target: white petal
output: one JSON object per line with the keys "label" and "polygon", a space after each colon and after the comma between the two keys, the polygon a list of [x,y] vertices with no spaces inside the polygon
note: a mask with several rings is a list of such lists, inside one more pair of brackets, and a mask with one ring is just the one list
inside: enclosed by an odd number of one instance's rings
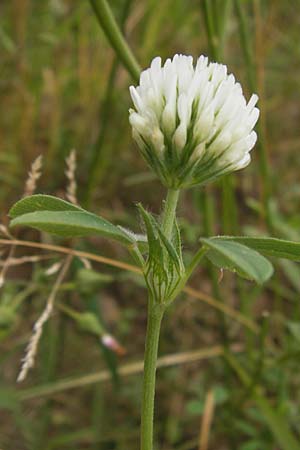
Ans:
{"label": "white petal", "polygon": [[216,138],[209,147],[209,152],[216,155],[216,156],[224,151],[230,144],[232,138],[232,134],[231,133],[227,131],[222,131]]}
{"label": "white petal", "polygon": [[191,157],[191,161],[201,160],[205,152],[206,148],[205,144],[203,143],[202,143],[198,145],[193,152]]}
{"label": "white petal", "polygon": [[253,94],[250,99],[247,105],[247,109],[250,113],[256,104],[258,100],[258,96],[255,94]]}
{"label": "white petal", "polygon": [[207,68],[208,62],[208,58],[203,55],[201,55],[198,59],[197,61],[195,70],[198,71],[202,71]]}
{"label": "white petal", "polygon": [[246,153],[242,159],[237,162],[235,166],[235,170],[238,170],[244,168],[250,163],[251,159],[250,154],[248,153]]}
{"label": "white petal", "polygon": [[255,125],[259,117],[260,112],[258,108],[254,108],[251,113],[248,124],[249,129],[252,129]]}
{"label": "white petal", "polygon": [[148,88],[149,89],[151,81],[150,79],[149,70],[144,70],[146,71],[142,71],[140,77],[140,84],[141,92],[146,92]]}
{"label": "white petal", "polygon": [[153,58],[153,59],[151,63],[151,70],[153,70],[155,72],[159,72],[161,68],[161,57],[157,57]]}
{"label": "white petal", "polygon": [[159,153],[163,151],[164,147],[164,138],[163,134],[159,128],[158,127],[154,129],[151,135],[151,141],[154,147]]}
{"label": "white petal", "polygon": [[176,104],[174,101],[173,104],[170,102],[168,102],[163,112],[162,117],[162,124],[163,128],[170,137],[173,133],[174,133],[176,125]]}
{"label": "white petal", "polygon": [[184,147],[186,143],[187,137],[187,129],[186,127],[182,122],[177,128],[174,134],[173,141],[175,146],[178,151],[181,151]]}
{"label": "white petal", "polygon": [[142,114],[143,111],[145,107],[143,102],[135,87],[134,86],[130,86],[129,90],[130,90],[131,97],[133,101],[134,105],[138,112]]}
{"label": "white petal", "polygon": [[129,120],[133,128],[136,129],[137,132],[142,135],[146,135],[149,130],[149,125],[147,120],[137,113],[136,112],[132,112],[131,114],[130,112]]}
{"label": "white petal", "polygon": [[197,141],[197,142],[201,142],[208,138],[211,132],[213,124],[214,118],[214,110],[212,106],[210,105],[209,107],[204,110],[203,110],[194,127],[193,133],[194,137]]}
{"label": "white petal", "polygon": [[181,121],[182,122],[186,125],[190,120],[191,114],[191,105],[188,100],[187,95],[184,93],[183,93],[179,95],[178,100],[178,115]]}
{"label": "white petal", "polygon": [[248,151],[252,150],[252,149],[254,146],[257,140],[257,133],[254,131],[252,131],[248,137],[246,139],[247,141]]}

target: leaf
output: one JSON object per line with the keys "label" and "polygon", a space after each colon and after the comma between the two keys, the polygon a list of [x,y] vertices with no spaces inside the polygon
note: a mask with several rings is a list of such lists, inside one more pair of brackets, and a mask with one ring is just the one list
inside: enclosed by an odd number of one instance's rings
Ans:
{"label": "leaf", "polygon": [[18,225],[34,227],[39,230],[65,237],[78,237],[96,234],[118,241],[124,244],[132,244],[132,239],[119,228],[106,220],[94,214],[83,211],[38,211],[21,215],[13,219],[10,224],[10,227],[14,227]]}
{"label": "leaf", "polygon": [[83,313],[78,313],[76,320],[78,325],[82,330],[98,336],[102,336],[105,332],[105,331],[100,322],[98,318],[94,313],[88,311]]}
{"label": "leaf", "polygon": [[151,214],[146,211],[141,204],[137,204],[138,207],[146,227],[147,236],[148,244],[148,249],[149,257],[153,263],[155,261],[156,266],[164,265],[164,255],[162,246],[160,242],[155,224],[155,221]]}
{"label": "leaf", "polygon": [[182,266],[181,259],[170,240],[165,236],[159,225],[155,220],[153,216],[145,210],[141,204],[139,204],[138,207],[141,213],[146,226],[150,253],[151,257],[155,257],[161,264],[163,263],[162,258],[163,258],[162,249],[165,249],[170,259],[175,266],[177,271],[179,272]]}
{"label": "leaf", "polygon": [[143,220],[145,224],[147,233],[147,238],[149,247],[153,247],[157,245],[158,238],[157,234],[157,230],[155,225],[155,221],[151,214],[146,211],[141,204],[138,204],[137,206],[141,214]]}
{"label": "leaf", "polygon": [[136,242],[132,234],[132,236],[121,228],[112,224],[108,221],[92,213],[86,211],[78,206],[54,196],[37,194],[32,196],[26,197],[17,202],[10,210],[9,215],[13,219],[10,224],[11,228],[18,225],[30,226],[39,230],[66,237],[74,237],[85,236],[93,234],[98,234],[105,237],[110,238],[125,244],[130,244]]}
{"label": "leaf", "polygon": [[290,259],[296,261],[300,261],[300,243],[276,238],[266,237],[263,238],[259,237],[239,237],[221,236],[217,236],[210,239],[236,242],[244,245],[266,255],[281,258]]}
{"label": "leaf", "polygon": [[148,250],[148,245],[147,236],[143,234],[140,234],[136,233],[129,229],[122,226],[118,225],[118,229],[119,228],[127,235],[132,239],[132,241],[137,243],[139,247],[140,250],[143,251],[143,252]]}
{"label": "leaf", "polygon": [[69,202],[53,196],[47,195],[36,194],[31,196],[26,197],[20,200],[10,209],[9,214],[10,218],[15,218],[21,215],[33,212],[40,211],[84,211],[82,208]]}
{"label": "leaf", "polygon": [[159,227],[158,226],[157,230],[159,234],[160,239],[167,251],[170,258],[173,262],[178,272],[180,272],[181,264],[180,265],[181,262],[179,257],[175,249],[171,243],[167,238]]}
{"label": "leaf", "polygon": [[269,261],[257,252],[239,243],[230,241],[226,239],[214,238],[202,238],[201,241],[204,245],[210,249],[206,256],[216,265],[221,268],[225,268],[238,273],[239,275],[249,279],[255,280],[259,285],[270,278],[273,273],[273,266]]}
{"label": "leaf", "polygon": [[175,216],[173,232],[173,237],[172,242],[178,255],[181,262],[182,266],[184,266],[182,255],[182,248],[180,231],[176,217]]}

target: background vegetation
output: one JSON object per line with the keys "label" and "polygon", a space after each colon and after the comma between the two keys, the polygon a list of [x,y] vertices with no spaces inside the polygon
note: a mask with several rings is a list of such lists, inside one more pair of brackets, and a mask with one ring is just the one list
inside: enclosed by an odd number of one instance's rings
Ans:
{"label": "background vegetation", "polygon": [[[59,254],[19,246],[15,248],[2,242],[2,264],[0,312],[0,450],[107,449],[124,450],[138,448],[141,376],[146,314],[146,296],[140,277],[128,270],[94,262],[92,268],[75,256],[56,294],[54,314],[44,330],[34,368],[21,386],[15,383],[25,346],[61,269]],[[43,170],[37,191],[65,197],[68,184],[65,175],[65,159],[74,147],[77,153],[76,179],[79,202],[110,220],[135,229],[139,219],[134,203],[139,202],[159,214],[164,190],[147,169],[132,141],[127,111],[130,106],[128,86],[135,82],[123,66],[100,27],[90,1],[50,0],[3,0],[0,5],[1,98],[0,197],[2,224],[8,224],[7,212],[11,204],[22,195],[32,160],[43,154]],[[282,260],[276,263],[276,275],[263,287],[240,281],[230,273],[219,274],[208,267],[198,271],[191,284],[195,290],[177,300],[166,316],[159,353],[166,356],[158,373],[157,404],[157,448],[164,450],[267,450],[300,448],[300,362],[300,269],[296,264]],[[220,233],[270,235],[299,241],[300,93],[299,0],[190,0],[114,0],[109,3],[140,65],[145,68],[155,55],[167,57],[175,53],[204,54],[225,63],[241,82],[248,97],[254,90],[260,97],[259,143],[253,151],[253,163],[245,170],[203,191],[197,189],[184,193],[179,210],[186,248],[190,249],[201,236]],[[17,237],[46,244],[54,243],[110,257],[110,263],[127,260],[127,255],[118,248],[99,239],[65,242],[28,230],[19,230]],[[119,348],[116,355],[99,341],[104,332],[116,337],[126,352]],[[98,321],[95,329],[87,318],[86,313]],[[27,255],[37,255],[37,259],[27,260]],[[9,253],[14,259],[7,264]]]}

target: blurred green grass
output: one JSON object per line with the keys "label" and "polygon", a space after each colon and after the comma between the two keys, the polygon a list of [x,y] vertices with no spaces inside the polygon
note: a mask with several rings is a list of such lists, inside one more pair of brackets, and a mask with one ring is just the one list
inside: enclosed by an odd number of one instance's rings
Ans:
{"label": "blurred green grass", "polygon": [[[148,172],[131,138],[127,115],[130,104],[128,88],[132,80],[111,48],[97,22],[89,2],[62,0],[3,0],[0,5],[0,89],[2,113],[0,117],[0,202],[2,220],[6,223],[6,213],[12,203],[21,196],[31,162],[39,154],[44,155],[44,171],[38,191],[61,194],[65,189],[65,158],[73,147],[77,150],[78,196],[82,203],[129,227],[137,217],[134,205],[139,200],[156,212],[160,210],[163,190]],[[300,99],[299,0],[237,0],[246,20],[248,40],[253,57],[249,68],[241,38],[239,17],[233,2],[229,2],[221,59],[238,78],[249,95],[252,90],[250,71],[255,78],[262,112],[260,134],[264,140],[270,175],[270,207],[271,226],[267,227],[263,188],[265,181],[259,162],[259,149],[253,149],[253,162],[246,170],[231,178],[226,189],[223,184],[208,189],[208,210],[214,210],[216,217],[215,233],[227,231],[266,233],[271,227],[273,235],[299,240],[300,144],[299,123]],[[140,377],[86,387],[20,403],[15,383],[20,358],[35,321],[49,292],[49,277],[45,276],[45,263],[37,262],[32,269],[26,265],[10,269],[1,293],[1,307],[9,305],[23,292],[24,300],[11,319],[1,324],[0,429],[0,449],[125,449],[138,447]],[[227,303],[261,325],[261,312],[270,310],[268,339],[272,346],[262,358],[254,337],[226,318],[222,321],[213,310],[194,300],[176,302],[166,320],[160,350],[161,355],[223,344],[224,328],[229,342],[241,342],[246,349],[238,360],[263,388],[275,411],[284,415],[299,438],[299,347],[300,343],[299,270],[297,265],[283,263],[264,290],[247,283],[241,287],[229,273],[212,291],[215,297],[224,296]],[[158,383],[157,404],[158,441],[162,449],[198,449],[198,439],[206,394],[211,388],[215,393],[216,408],[211,431],[210,449],[269,450],[278,448],[266,421],[248,391],[238,380],[229,365],[220,357],[209,362],[184,364],[178,368],[161,369]],[[100,271],[111,274],[112,279],[95,283],[88,280],[76,282],[82,267],[77,259],[72,265],[72,276],[64,285],[63,298],[78,310],[97,310],[101,320],[126,347],[129,354],[117,362],[115,357],[105,354],[94,337],[80,331],[68,316],[55,314],[45,330],[35,369],[29,374],[27,385],[34,386],[110,367],[114,371],[116,364],[142,359],[146,314],[143,290],[135,277],[99,266]],[[114,0],[109,3],[141,67],[146,67],[153,56],[160,55],[164,58],[175,53],[208,54],[213,57],[221,48],[207,32],[205,8],[213,5],[216,23],[222,23],[222,1],[144,0]],[[203,200],[198,190],[184,194],[180,212],[187,249],[209,229],[208,214],[203,218]],[[120,259],[127,258],[119,249],[96,241],[79,244],[88,251],[97,246],[101,254]],[[209,270],[204,270],[194,281],[195,287],[210,293]],[[27,231],[21,236],[35,238],[36,234]]]}

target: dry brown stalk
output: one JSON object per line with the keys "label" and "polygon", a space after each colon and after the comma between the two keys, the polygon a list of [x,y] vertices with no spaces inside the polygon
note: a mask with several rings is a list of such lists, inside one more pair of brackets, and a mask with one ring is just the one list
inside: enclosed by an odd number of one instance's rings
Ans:
{"label": "dry brown stalk", "polygon": [[81,261],[84,266],[85,269],[90,269],[88,270],[92,269],[92,266],[90,261],[86,258],[80,258]]}
{"label": "dry brown stalk", "polygon": [[49,276],[53,275],[59,271],[63,264],[63,261],[58,261],[53,264],[47,269],[46,269],[45,273],[48,277]]}
{"label": "dry brown stalk", "polygon": [[[42,161],[42,157],[40,154],[33,162],[30,169],[25,185],[24,193],[24,197],[28,196],[33,194],[36,188],[37,182],[41,175]],[[12,246],[10,250],[7,258],[3,264],[2,270],[0,274],[0,289],[3,285],[5,280],[6,274],[12,261],[15,250],[15,246]],[[4,234],[9,238],[14,238],[10,234],[7,228],[1,223],[0,232]]]}
{"label": "dry brown stalk", "polygon": [[4,235],[5,236],[10,239],[14,237],[10,234],[10,233],[8,229],[4,224],[0,224],[0,234]]}
{"label": "dry brown stalk", "polygon": [[208,450],[209,438],[212,421],[214,412],[215,401],[214,400],[214,394],[212,390],[211,390],[207,393],[205,401],[203,417],[201,425],[199,441],[199,450]]}
{"label": "dry brown stalk", "polygon": [[[104,370],[102,371],[75,378],[65,379],[39,387],[27,389],[20,392],[19,396],[21,400],[28,400],[39,397],[50,395],[56,393],[97,383],[111,380],[111,374],[109,370]],[[157,368],[169,367],[179,365],[196,362],[206,359],[222,356],[224,353],[224,348],[221,346],[214,346],[209,348],[173,354],[166,355],[158,359]],[[144,364],[143,361],[139,361],[120,366],[118,372],[120,376],[128,376],[140,373],[143,371]],[[230,352],[239,353],[243,351],[243,347],[239,344],[235,344],[230,348]]]}
{"label": "dry brown stalk", "polygon": [[42,314],[34,325],[33,328],[33,333],[30,339],[29,343],[27,347],[25,356],[22,361],[21,369],[16,382],[22,382],[26,377],[28,372],[34,365],[40,339],[43,329],[44,325],[48,320],[53,310],[54,303],[57,293],[70,265],[72,259],[72,255],[68,255],[60,272],[52,289],[47,301],[46,306]]}
{"label": "dry brown stalk", "polygon": [[[9,265],[12,266],[16,266],[28,263],[33,263],[51,259],[56,257],[53,255],[32,255],[30,256],[25,256],[17,258],[15,257],[10,258]],[[0,266],[2,266],[3,267],[6,263],[6,261],[2,262],[1,260],[0,262]]]}
{"label": "dry brown stalk", "polygon": [[41,175],[42,163],[42,155],[39,155],[33,162],[30,169],[27,180],[26,180],[24,192],[24,197],[32,195],[35,191],[36,190],[37,182],[39,179]]}
{"label": "dry brown stalk", "polygon": [[65,174],[68,180],[68,183],[66,193],[66,197],[71,203],[76,204],[77,204],[77,198],[76,194],[77,190],[77,185],[75,173],[76,173],[76,152],[73,148],[70,153],[68,157],[66,159],[66,169]]}
{"label": "dry brown stalk", "polygon": [[55,245],[23,240],[13,239],[15,240],[0,239],[0,244],[21,246],[35,248],[52,251],[65,254],[69,254],[75,256],[102,263],[111,266],[126,270],[140,274],[143,272],[136,266],[116,260],[87,252],[75,250],[71,248]]}
{"label": "dry brown stalk", "polygon": [[15,251],[15,247],[14,245],[10,248],[9,253],[6,259],[2,264],[2,270],[0,274],[0,289],[4,284],[6,274],[10,266],[11,261]]}

